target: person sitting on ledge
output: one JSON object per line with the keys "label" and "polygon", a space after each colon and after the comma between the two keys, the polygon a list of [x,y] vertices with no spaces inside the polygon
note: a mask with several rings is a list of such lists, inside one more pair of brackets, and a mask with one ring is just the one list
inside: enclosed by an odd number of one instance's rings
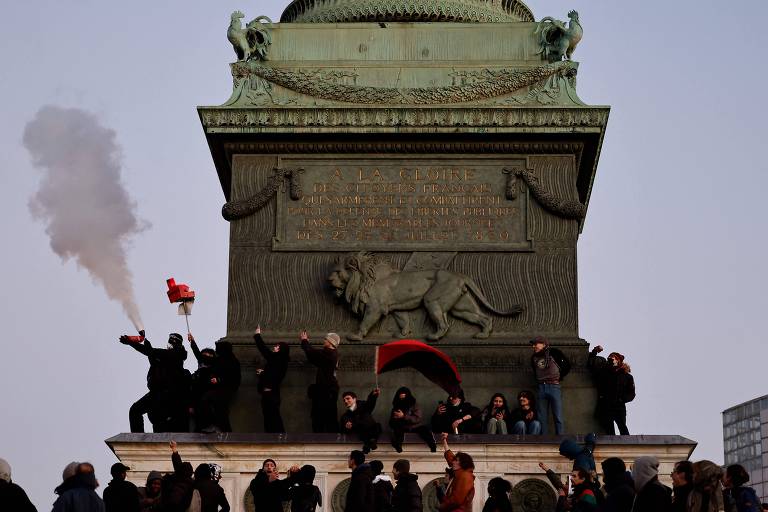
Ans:
{"label": "person sitting on ledge", "polygon": [[538,419],[536,408],[535,395],[530,391],[524,390],[517,394],[518,406],[510,415],[512,426],[512,433],[519,435],[540,435],[542,430],[541,422]]}
{"label": "person sitting on ledge", "polygon": [[590,352],[587,362],[587,366],[591,372],[597,388],[598,397],[595,414],[600,424],[608,435],[615,435],[614,421],[621,435],[629,435],[626,419],[627,413],[626,404],[635,399],[635,383],[629,366],[625,361],[625,357],[617,352],[613,352],[608,356],[607,360],[596,355],[603,351],[603,347],[598,345]]}
{"label": "person sitting on ledge", "polygon": [[482,411],[480,417],[483,426],[482,431],[488,434],[507,434],[509,429],[510,413],[506,399],[502,393],[495,393],[491,398],[488,404]]}
{"label": "person sitting on ledge", "polygon": [[392,434],[391,441],[392,445],[398,453],[402,452],[402,445],[405,433],[410,432],[418,434],[427,444],[432,452],[436,452],[436,444],[432,433],[428,427],[422,423],[421,411],[417,405],[416,400],[408,387],[401,387],[395,393],[393,398],[389,424],[392,429]]}
{"label": "person sitting on ledge", "polygon": [[440,402],[435,412],[432,417],[432,431],[438,433],[471,434],[480,433],[481,428],[480,415],[480,411],[470,403],[465,401],[464,391],[459,388],[448,396],[447,403]]}
{"label": "person sitting on ledge", "polygon": [[328,333],[323,340],[323,347],[319,349],[310,345],[307,331],[302,331],[300,335],[301,347],[304,351],[309,362],[317,368],[315,382],[308,389],[308,395],[312,401],[311,416],[313,433],[338,433],[338,421],[337,406],[339,386],[336,374],[339,360],[338,346],[341,340],[339,335],[335,333]]}
{"label": "person sitting on ledge", "polygon": [[255,507],[255,512],[283,512],[283,502],[288,500],[288,492],[291,486],[298,481],[297,478],[300,468],[295,465],[290,468],[288,472],[288,477],[284,480],[279,480],[279,473],[276,462],[272,459],[266,459],[263,463],[261,468],[257,473],[250,483],[249,487],[254,499]]}
{"label": "person sitting on ledge", "polygon": [[342,394],[342,398],[347,410],[342,415],[340,420],[341,432],[345,434],[354,434],[363,442],[363,453],[367,454],[372,450],[376,450],[378,438],[382,430],[380,424],[373,419],[372,414],[376,404],[377,398],[380,394],[380,389],[376,388],[370,392],[366,400],[358,400],[356,394],[351,391],[346,391]]}
{"label": "person sitting on ledge", "polygon": [[261,329],[258,325],[254,334],[254,340],[258,349],[266,361],[265,368],[257,370],[259,377],[257,389],[261,396],[261,403],[264,425],[264,431],[268,433],[284,433],[285,429],[280,410],[281,399],[280,390],[281,384],[286,374],[290,358],[289,345],[283,341],[272,346],[271,349],[267,347],[261,335]]}
{"label": "person sitting on ledge", "polygon": [[475,466],[472,458],[469,454],[462,452],[453,453],[448,446],[448,434],[444,432],[440,435],[444,451],[444,456],[449,465],[453,470],[453,477],[446,490],[446,494],[441,500],[438,508],[439,512],[450,512],[471,511],[473,498],[475,493],[474,484],[475,477],[473,471]]}

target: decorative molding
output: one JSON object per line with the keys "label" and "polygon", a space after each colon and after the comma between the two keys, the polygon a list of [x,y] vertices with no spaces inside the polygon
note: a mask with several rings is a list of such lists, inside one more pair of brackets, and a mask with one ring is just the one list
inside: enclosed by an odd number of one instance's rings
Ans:
{"label": "decorative molding", "polygon": [[237,201],[230,201],[224,204],[222,208],[222,215],[225,220],[230,221],[239,219],[250,216],[259,210],[270,200],[275,196],[286,178],[289,182],[289,195],[292,200],[298,200],[302,198],[303,194],[300,179],[303,169],[296,169],[290,170],[278,168],[273,168],[274,174],[267,178],[267,185],[254,195],[246,199]]}
{"label": "decorative molding", "polygon": [[578,201],[571,200],[558,197],[546,190],[541,184],[536,176],[529,170],[520,168],[510,169],[506,168],[501,171],[507,175],[506,192],[507,199],[512,201],[516,199],[518,194],[517,179],[519,176],[526,184],[536,200],[549,212],[568,219],[581,219],[585,217],[586,213],[586,206]]}
{"label": "decorative molding", "polygon": [[563,154],[573,154],[580,155],[584,148],[583,142],[525,142],[521,143],[493,142],[322,142],[318,143],[310,142],[233,142],[224,144],[224,148],[230,153],[270,153],[281,154],[304,153],[321,153],[325,154],[346,153],[434,153],[438,154],[471,153]]}
{"label": "decorative molding", "polygon": [[290,90],[312,97],[348,103],[393,105],[400,104],[423,105],[462,103],[477,101],[506,95],[541,82],[556,78],[564,80],[566,89],[577,73],[578,63],[570,61],[555,62],[523,70],[505,68],[494,70],[487,69],[476,73],[470,83],[443,86],[407,88],[367,86],[347,83],[342,83],[332,70],[303,69],[293,70],[266,66],[254,61],[249,63],[239,62],[231,65],[236,89],[243,86],[237,82],[237,78],[248,78],[256,76]]}
{"label": "decorative molding", "polygon": [[489,1],[485,0],[392,0],[383,1],[379,0],[336,1],[330,0],[295,0],[284,9],[280,22],[286,23],[334,23],[357,22],[528,22],[534,22],[534,16],[528,7],[520,0]]}
{"label": "decorative molding", "polygon": [[600,107],[588,108],[571,107],[533,108],[485,108],[481,107],[467,108],[394,108],[390,107],[374,108],[303,108],[299,107],[273,108],[244,108],[206,107],[199,110],[203,126],[208,130],[221,130],[260,127],[270,128],[275,127],[324,127],[328,128],[341,127],[370,128],[389,127],[424,127],[432,129],[442,127],[458,128],[462,127],[547,128],[598,128],[602,130],[607,122],[609,109]]}

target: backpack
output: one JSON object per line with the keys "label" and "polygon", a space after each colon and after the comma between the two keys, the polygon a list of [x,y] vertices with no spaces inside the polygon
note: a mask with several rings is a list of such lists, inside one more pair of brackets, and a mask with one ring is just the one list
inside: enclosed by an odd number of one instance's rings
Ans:
{"label": "backpack", "polygon": [[626,381],[625,385],[622,390],[622,396],[621,398],[624,403],[628,403],[634,400],[636,395],[635,388],[634,379],[631,374],[627,373],[626,376]]}

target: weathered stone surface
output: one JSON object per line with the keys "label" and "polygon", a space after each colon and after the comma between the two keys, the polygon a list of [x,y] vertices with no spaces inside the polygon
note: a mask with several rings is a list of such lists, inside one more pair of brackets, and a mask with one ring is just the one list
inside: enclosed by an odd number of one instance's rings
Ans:
{"label": "weathered stone surface", "polygon": [[[172,470],[168,445],[171,438],[176,439],[181,456],[195,466],[203,462],[214,462],[222,466],[222,485],[234,512],[251,512],[252,497],[248,491],[248,485],[265,458],[274,458],[283,472],[293,464],[313,464],[318,470],[315,483],[321,489],[324,505],[323,512],[340,511],[333,505],[343,493],[343,489],[338,489],[349,477],[347,458],[351,449],[359,449],[359,444],[343,437],[329,434],[227,434],[211,435],[189,434],[121,434],[106,441],[121,461],[131,467],[128,479],[142,486],[150,470],[168,471]],[[513,497],[529,494],[532,486],[541,492],[555,493],[537,464],[542,461],[559,474],[569,474],[572,463],[557,453],[561,438],[555,436],[451,436],[450,448],[472,454],[475,464],[475,510],[481,510],[487,495],[487,484],[492,477],[501,476],[509,480],[518,492]],[[695,446],[694,442],[678,436],[600,436],[594,455],[599,460],[614,456],[630,461],[642,455],[654,455],[660,459],[660,480],[669,485],[669,473],[676,462],[687,458]],[[390,472],[395,459],[403,458],[410,460],[412,472],[417,474],[427,504],[433,494],[433,480],[442,476],[445,463],[441,453],[431,453],[413,434],[407,434],[403,453],[397,453],[388,445],[386,436],[370,457],[383,461],[385,471]],[[531,485],[530,478],[541,483]]]}

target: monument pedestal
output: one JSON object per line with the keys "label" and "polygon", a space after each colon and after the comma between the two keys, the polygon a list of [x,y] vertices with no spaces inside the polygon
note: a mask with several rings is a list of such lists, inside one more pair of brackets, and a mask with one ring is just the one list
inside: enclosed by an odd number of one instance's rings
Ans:
{"label": "monument pedestal", "polygon": [[[163,434],[119,434],[105,441],[120,460],[131,468],[128,479],[142,486],[150,470],[172,471],[168,441],[176,439],[182,459],[194,465],[205,462],[215,462],[222,467],[222,483],[233,512],[251,512],[253,508],[249,487],[250,482],[266,458],[275,459],[282,472],[293,465],[313,464],[317,470],[316,484],[324,497],[321,512],[342,512],[347,483],[350,473],[346,461],[351,450],[360,448],[360,444],[342,435],[328,434]],[[451,450],[468,452],[475,461],[475,510],[480,510],[487,497],[487,484],[491,478],[501,476],[512,483],[515,510],[526,512],[548,512],[554,508],[556,493],[537,464],[542,461],[559,474],[569,474],[573,463],[558,454],[561,436],[472,435],[450,437]],[[681,436],[598,436],[594,459],[599,462],[609,457],[620,457],[629,464],[640,455],[654,455],[660,460],[659,477],[668,484],[668,475],[675,462],[688,458],[697,443]],[[395,460],[403,458],[411,461],[411,471],[418,475],[424,498],[425,512],[435,510],[434,480],[442,477],[446,464],[441,451],[433,453],[414,435],[408,433],[402,454],[392,448],[386,435],[382,436],[377,450],[368,455],[368,460],[381,460],[389,473]]]}

